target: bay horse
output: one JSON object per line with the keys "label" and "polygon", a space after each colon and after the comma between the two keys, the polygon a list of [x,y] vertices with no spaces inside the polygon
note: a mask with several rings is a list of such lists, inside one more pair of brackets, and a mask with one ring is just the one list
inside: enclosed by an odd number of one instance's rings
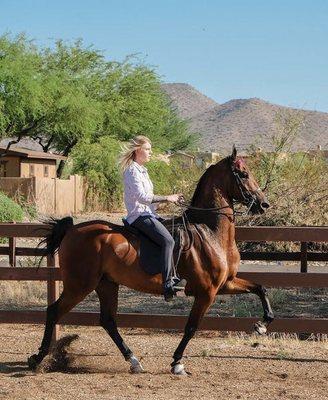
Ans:
{"label": "bay horse", "polygon": [[[187,375],[181,360],[188,343],[195,333],[204,315],[215,300],[217,294],[230,294],[253,293],[259,296],[264,310],[263,320],[256,323],[254,327],[258,333],[264,334],[268,325],[273,321],[273,313],[264,287],[236,277],[240,261],[240,255],[235,242],[235,221],[234,202],[243,203],[252,214],[263,213],[270,205],[242,158],[238,157],[234,147],[231,155],[211,166],[205,171],[198,183],[189,207],[184,212],[184,217],[189,221],[192,240],[188,250],[182,252],[177,269],[180,277],[187,281],[185,294],[195,298],[181,341],[173,354],[171,369],[172,374]],[[52,230],[46,240],[45,254],[53,254],[58,251],[63,283],[63,290],[57,301],[48,306],[44,336],[38,353],[29,357],[28,362],[31,369],[35,368],[49,352],[54,326],[59,320],[90,293],[95,290],[100,300],[100,324],[108,333],[130,366],[131,372],[142,372],[143,368],[119,333],[116,322],[119,284],[135,290],[156,295],[163,295],[161,274],[149,275],[140,267],[138,254],[139,239],[120,226],[104,221],[91,221],[73,225],[73,218],[67,217],[60,220],[54,220]],[[169,220],[163,223],[171,224]]]}

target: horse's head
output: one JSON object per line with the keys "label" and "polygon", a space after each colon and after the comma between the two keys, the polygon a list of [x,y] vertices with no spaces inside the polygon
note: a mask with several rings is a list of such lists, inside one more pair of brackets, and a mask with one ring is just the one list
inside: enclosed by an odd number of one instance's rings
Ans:
{"label": "horse's head", "polygon": [[237,151],[234,145],[233,147],[232,155],[228,158],[230,165],[232,176],[231,195],[234,200],[247,206],[252,214],[263,214],[270,205],[264,194],[260,188],[257,182],[249,170],[243,158],[237,156]]}

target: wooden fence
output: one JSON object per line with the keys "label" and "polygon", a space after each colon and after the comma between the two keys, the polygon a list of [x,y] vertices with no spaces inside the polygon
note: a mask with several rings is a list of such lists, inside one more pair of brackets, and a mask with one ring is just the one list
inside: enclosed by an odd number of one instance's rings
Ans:
{"label": "wooden fence", "polygon": [[[307,252],[307,242],[328,242],[328,227],[238,227],[236,231],[236,237],[238,241],[264,242],[271,241],[277,241],[300,242],[300,251],[279,253],[273,252],[248,252],[242,253],[242,259],[250,260],[293,260],[300,261],[300,273],[268,272],[238,273],[239,277],[252,280],[268,287],[275,287],[288,288],[293,287],[328,288],[328,273],[307,273],[307,261],[328,261],[328,253],[318,252]],[[16,237],[27,237],[42,238],[49,229],[48,225],[16,223],[18,224],[0,224],[0,237],[9,237],[9,246],[0,248],[0,255],[8,255],[11,267],[0,267],[0,280],[14,280],[47,281],[48,297],[48,305],[58,299],[59,291],[59,283],[61,279],[57,258],[47,257],[47,267],[42,267],[38,269],[34,267],[15,267],[17,256],[40,256],[41,249],[16,246]],[[157,315],[122,313],[118,315],[118,325],[122,327],[133,327],[163,329],[174,329],[183,330],[188,316]],[[278,318],[270,325],[269,332],[291,332],[328,333],[328,318],[309,319],[301,318]],[[252,327],[257,318],[215,317],[209,316],[204,318],[200,328],[204,330],[239,331],[252,331]],[[0,323],[45,323],[45,311],[12,311],[0,310]],[[70,312],[58,323],[77,325],[98,325],[99,314],[92,312]],[[54,337],[58,337],[58,324]]]}
{"label": "wooden fence", "polygon": [[19,196],[23,196],[29,203],[35,204],[38,212],[48,215],[66,215],[72,213],[79,213],[85,208],[86,182],[82,176],[76,175],[72,175],[67,179],[36,177],[25,178],[19,177],[0,177],[0,186],[2,191],[14,199]]}

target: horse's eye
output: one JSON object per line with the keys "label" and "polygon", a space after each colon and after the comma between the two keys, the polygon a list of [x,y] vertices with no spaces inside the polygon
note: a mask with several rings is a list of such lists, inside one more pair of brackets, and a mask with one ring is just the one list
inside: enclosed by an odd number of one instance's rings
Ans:
{"label": "horse's eye", "polygon": [[242,171],[240,174],[241,178],[244,179],[248,179],[249,178],[249,174],[246,172]]}

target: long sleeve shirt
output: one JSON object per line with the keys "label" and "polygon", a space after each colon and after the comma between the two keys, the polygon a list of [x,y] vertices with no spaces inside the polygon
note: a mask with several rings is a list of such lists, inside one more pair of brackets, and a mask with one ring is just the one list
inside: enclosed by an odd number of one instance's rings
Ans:
{"label": "long sleeve shirt", "polygon": [[153,189],[153,185],[149,177],[147,169],[143,166],[134,161],[124,172],[124,201],[128,213],[126,219],[129,224],[133,223],[140,215],[153,215],[157,217],[155,204],[151,204],[154,196]]}

